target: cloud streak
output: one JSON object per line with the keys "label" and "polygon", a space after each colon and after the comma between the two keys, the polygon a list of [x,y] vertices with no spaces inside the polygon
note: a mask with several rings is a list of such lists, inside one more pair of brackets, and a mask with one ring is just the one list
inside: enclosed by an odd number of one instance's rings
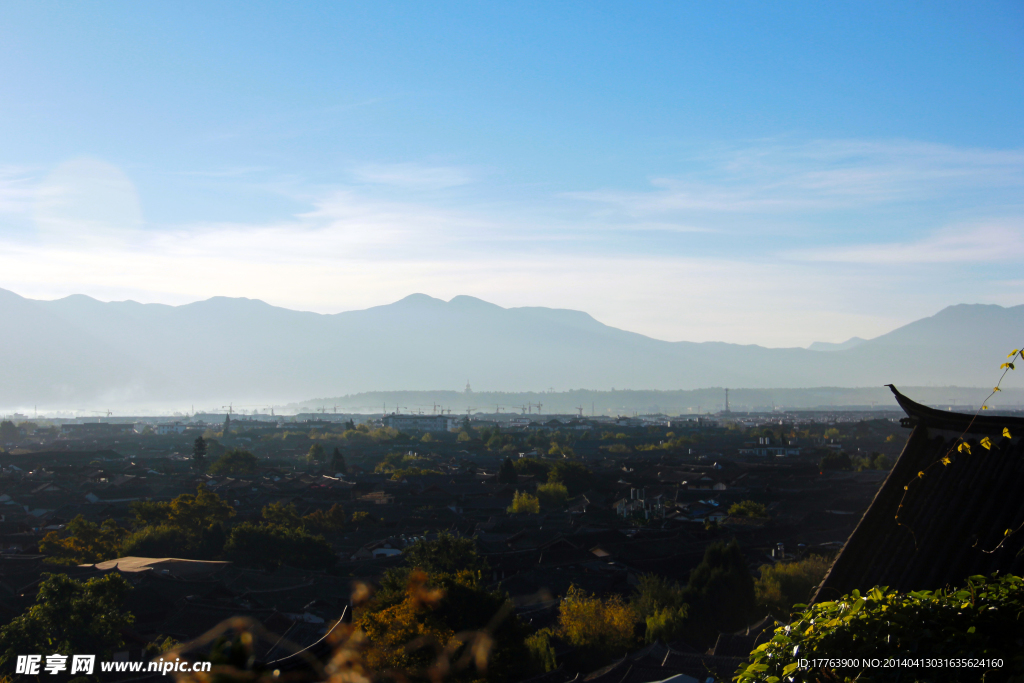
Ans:
{"label": "cloud streak", "polygon": [[[98,298],[183,303],[218,295],[253,297],[296,309],[333,312],[389,303],[417,290],[445,298],[468,293],[506,306],[541,305],[583,309],[606,323],[664,339],[804,346],[813,341],[842,341],[852,336],[871,337],[959,301],[1019,304],[1016,265],[1024,255],[1024,212],[1012,202],[1021,186],[1023,158],[1018,152],[990,152],[911,143],[859,143],[839,141],[711,151],[692,162],[704,168],[654,182],[652,191],[586,192],[507,199],[493,185],[464,168],[417,163],[362,165],[346,174],[348,182],[320,187],[298,179],[250,179],[262,192],[286,195],[304,208],[262,221],[176,223],[159,229],[150,224],[114,238],[74,242],[0,228],[0,287],[43,299],[84,292]],[[41,190],[27,171],[0,171],[0,204],[11,218],[26,214]],[[905,224],[899,233],[860,230],[857,222],[890,221],[898,210]],[[941,206],[919,219],[917,201]],[[800,221],[815,228],[801,233],[788,227]],[[942,205],[942,194],[958,196]]]}
{"label": "cloud streak", "polygon": [[596,190],[566,193],[565,197],[614,207],[628,215],[639,216],[677,212],[764,213],[835,211],[904,202],[913,202],[997,191],[1019,191],[1024,188],[1024,151],[999,151],[955,148],[941,145],[907,142],[818,141],[797,145],[764,144],[742,149],[724,149],[695,158],[699,169],[681,176],[651,178],[649,191]]}

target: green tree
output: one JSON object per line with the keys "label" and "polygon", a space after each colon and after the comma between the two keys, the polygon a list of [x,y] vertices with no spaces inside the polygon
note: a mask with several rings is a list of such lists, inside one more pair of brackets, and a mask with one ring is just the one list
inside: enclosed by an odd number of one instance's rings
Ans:
{"label": "green tree", "polygon": [[446,532],[440,532],[435,540],[422,539],[408,546],[403,552],[403,563],[410,568],[417,568],[432,574],[441,573],[453,574],[462,571],[479,571],[485,569],[486,565],[478,553],[475,542],[469,538],[460,538]]}
{"label": "green tree", "polygon": [[637,591],[631,602],[638,616],[646,625],[645,641],[649,643],[659,640],[666,643],[678,639],[682,633],[688,609],[684,599],[684,589],[677,583],[653,574],[644,574],[639,577]]}
{"label": "green tree", "polygon": [[235,514],[234,509],[224,500],[200,483],[195,494],[181,494],[171,501],[169,507],[168,521],[170,525],[180,528],[191,534],[196,534],[216,524],[224,522]]}
{"label": "green tree", "polygon": [[195,440],[193,444],[193,464],[196,469],[202,470],[203,468],[208,448],[206,440],[200,435]]}
{"label": "green tree", "polygon": [[308,462],[315,464],[319,464],[325,462],[326,458],[326,452],[322,444],[315,443],[311,445],[306,457]]}
{"label": "green tree", "polygon": [[526,638],[525,643],[533,667],[536,672],[549,672],[557,668],[558,664],[555,650],[552,640],[554,633],[551,628],[542,628]]}
{"label": "green tree", "polygon": [[167,525],[178,528],[190,534],[195,534],[216,524],[227,520],[235,514],[234,509],[224,500],[208,489],[204,484],[199,484],[196,494],[181,494],[169,502],[139,501],[131,503],[129,508],[135,516],[138,527]]}
{"label": "green tree", "polygon": [[351,516],[351,521],[353,525],[368,524],[373,524],[375,521],[371,514],[365,511],[354,511]]}
{"label": "green tree", "polygon": [[756,604],[761,610],[779,619],[788,621],[794,604],[806,603],[823,579],[831,563],[831,559],[820,556],[813,555],[802,560],[771,565],[763,565],[760,569],[760,576],[755,583]]}
{"label": "green tree", "polygon": [[512,504],[507,511],[513,513],[530,513],[537,514],[540,510],[540,506],[538,498],[526,492],[515,491]]}
{"label": "green tree", "polygon": [[49,556],[46,561],[55,564],[68,565],[91,564],[119,557],[121,544],[128,532],[109,519],[98,525],[85,519],[82,515],[78,515],[67,524],[63,531],[50,531],[39,543],[39,551]]}
{"label": "green tree", "polygon": [[339,447],[335,446],[332,453],[331,460],[331,469],[337,473],[348,474],[348,468],[346,460]]}
{"label": "green tree", "polygon": [[[506,592],[488,590],[484,585],[479,572],[461,571],[454,574],[413,571],[406,575],[404,583],[383,587],[369,604],[357,611],[355,624],[367,636],[366,661],[372,670],[402,672],[402,677],[414,680],[444,680],[459,683],[484,680],[496,683],[508,683],[526,678],[530,659],[525,644],[526,630],[515,614]],[[452,666],[437,666],[439,660]]]}
{"label": "green tree", "polygon": [[638,617],[631,605],[617,595],[602,599],[588,593],[573,585],[560,603],[557,634],[575,648],[579,661],[589,667],[598,667],[623,655],[636,645],[635,627]]}
{"label": "green tree", "polygon": [[121,551],[124,556],[164,557],[179,557],[187,559],[211,559],[220,554],[225,541],[224,523],[235,514],[234,509],[225,501],[201,484],[195,494],[183,494],[168,502],[140,501],[131,504],[130,509],[135,516],[137,530],[124,539]]}
{"label": "green tree", "polygon": [[564,460],[555,463],[548,474],[548,482],[560,482],[564,484],[571,495],[577,495],[589,489],[593,484],[593,472],[585,466],[578,462],[570,460]]}
{"label": "green tree", "polygon": [[747,625],[754,613],[755,601],[754,581],[747,568],[747,561],[737,543],[735,539],[727,544],[721,541],[710,544],[701,563],[691,571],[688,583],[683,592],[683,600],[689,607],[689,617],[685,626],[686,638],[697,645],[710,645],[720,632],[734,632]]}
{"label": "green tree", "polygon": [[272,570],[284,564],[300,569],[325,570],[334,565],[336,557],[332,548],[322,536],[311,534],[302,529],[289,528],[275,524],[257,524],[247,522],[234,526],[224,546],[225,557],[241,566]]}
{"label": "green tree", "polygon": [[238,476],[246,476],[255,475],[258,470],[258,460],[253,454],[246,450],[238,449],[230,449],[209,467],[208,472],[213,475]]}
{"label": "green tree", "polygon": [[289,528],[300,528],[302,525],[302,520],[293,503],[275,502],[264,507],[260,513],[264,521],[269,524],[275,524]]}
{"label": "green tree", "polygon": [[0,445],[8,443],[12,443],[20,440],[20,433],[14,423],[8,420],[0,421]]}
{"label": "green tree", "polygon": [[13,672],[16,655],[30,653],[71,655],[85,653],[96,654],[99,659],[111,659],[114,652],[123,647],[122,631],[134,623],[134,616],[123,609],[124,600],[131,588],[127,581],[116,572],[82,582],[76,581],[63,574],[44,574],[34,604],[25,612],[0,629],[0,669]]}
{"label": "green tree", "polygon": [[498,471],[497,478],[498,482],[506,484],[514,484],[518,482],[518,477],[515,466],[511,458],[507,457],[503,462]]}
{"label": "green tree", "polygon": [[200,559],[196,550],[197,546],[196,540],[183,529],[166,524],[147,526],[127,536],[123,542],[121,551],[125,557],[171,557],[189,559]]}
{"label": "green tree", "polygon": [[538,486],[536,492],[539,503],[543,508],[558,509],[565,507],[568,498],[568,490],[564,484],[556,481]]}
{"label": "green tree", "polygon": [[327,510],[316,510],[302,517],[303,528],[312,533],[318,533],[336,531],[343,529],[346,525],[346,515],[342,505],[335,503]]}

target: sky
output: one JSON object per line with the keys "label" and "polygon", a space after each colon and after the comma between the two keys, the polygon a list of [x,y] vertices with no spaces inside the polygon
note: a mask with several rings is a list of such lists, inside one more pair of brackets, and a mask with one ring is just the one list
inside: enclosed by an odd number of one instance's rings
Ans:
{"label": "sky", "polygon": [[180,304],[220,295],[256,298],[284,307],[329,313],[390,303],[416,291],[446,299],[465,293],[505,306],[545,306],[583,310],[605,323],[662,339],[788,346],[875,336],[958,303],[1024,304],[1024,4],[1017,2],[734,2],[142,3],[13,2],[0,4],[0,288],[46,300],[81,292],[99,299]]}

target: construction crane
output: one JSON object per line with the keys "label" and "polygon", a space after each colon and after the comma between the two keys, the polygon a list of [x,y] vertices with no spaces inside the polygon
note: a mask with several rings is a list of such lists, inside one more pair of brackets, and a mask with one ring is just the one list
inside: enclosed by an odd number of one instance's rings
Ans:
{"label": "construction crane", "polygon": [[473,412],[477,410],[477,408],[475,407],[468,407],[467,409],[466,407],[467,416],[471,416]]}
{"label": "construction crane", "polygon": [[583,407],[581,406],[577,406],[576,409],[579,413],[579,417],[582,418],[583,416]]}
{"label": "construction crane", "polygon": [[227,409],[228,413],[228,415],[230,415],[234,414],[233,403],[228,403],[230,404],[226,406],[222,406],[221,409]]}
{"label": "construction crane", "polygon": [[524,405],[519,406],[519,407],[524,415],[527,414],[527,407],[528,406]]}
{"label": "construction crane", "polygon": [[538,413],[539,416],[541,413],[543,404],[538,402],[536,405]]}

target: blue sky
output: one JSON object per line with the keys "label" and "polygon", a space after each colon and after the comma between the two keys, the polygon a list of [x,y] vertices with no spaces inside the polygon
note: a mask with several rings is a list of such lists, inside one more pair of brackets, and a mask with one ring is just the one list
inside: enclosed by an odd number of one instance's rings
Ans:
{"label": "blue sky", "polygon": [[782,346],[874,336],[958,302],[1024,304],[1024,4],[1007,3],[77,3],[39,3],[0,5],[0,286],[37,299],[84,293],[100,298],[181,303],[217,295],[246,296],[293,308],[331,312],[387,303],[417,291],[445,298],[467,293],[505,306],[542,305],[586,310],[604,322],[665,339],[714,340]]}

